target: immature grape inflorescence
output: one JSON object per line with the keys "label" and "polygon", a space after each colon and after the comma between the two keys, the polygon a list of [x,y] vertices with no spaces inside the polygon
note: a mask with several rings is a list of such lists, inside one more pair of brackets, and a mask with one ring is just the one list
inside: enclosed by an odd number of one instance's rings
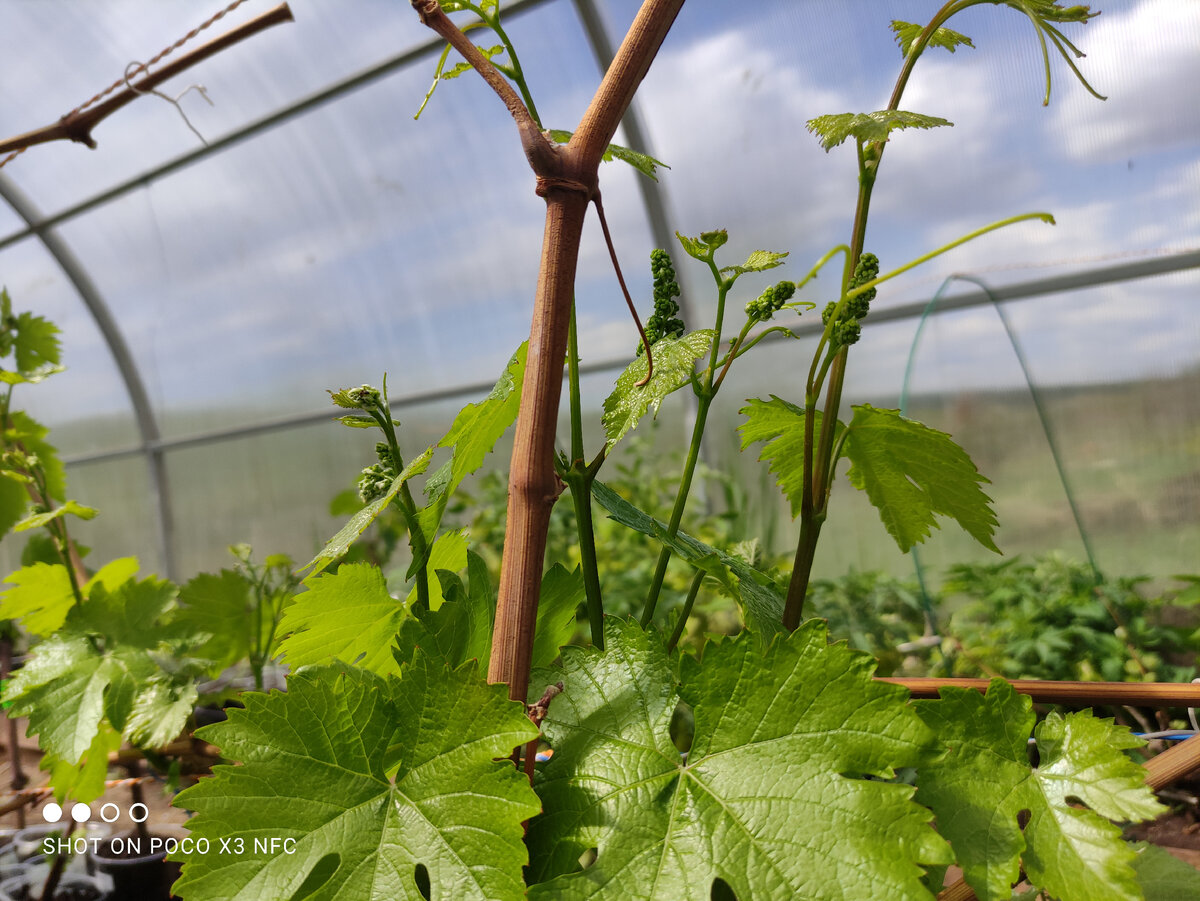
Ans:
{"label": "immature grape inflorescence", "polygon": [[[668,336],[677,338],[683,336],[684,326],[683,320],[675,315],[679,312],[679,304],[673,299],[681,295],[674,267],[668,252],[662,249],[656,249],[651,252],[651,268],[654,281],[653,293],[654,299],[654,310],[646,324],[645,331],[647,342],[651,345],[662,338]],[[643,346],[639,344],[637,350],[638,356],[644,352]]]}
{"label": "immature grape inflorescence", "polygon": [[[840,316],[831,333],[831,343],[839,347],[852,345],[858,341],[861,335],[860,321],[868,315],[870,302],[876,297],[876,289],[873,287],[847,300]],[[879,262],[877,256],[871,253],[863,253],[860,257],[849,285],[850,291],[875,279],[879,273]],[[822,312],[822,323],[827,325],[837,306],[836,302],[829,302]]]}
{"label": "immature grape inflorescence", "polygon": [[781,281],[775,285],[767,287],[758,298],[746,304],[745,311],[748,319],[753,322],[769,321],[777,311],[794,296],[796,288],[795,283],[788,281]]}

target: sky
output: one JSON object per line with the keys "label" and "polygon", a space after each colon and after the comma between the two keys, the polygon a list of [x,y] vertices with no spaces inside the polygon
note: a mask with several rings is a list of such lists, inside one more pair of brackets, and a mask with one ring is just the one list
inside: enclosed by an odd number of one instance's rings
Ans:
{"label": "sky", "polygon": [[[167,434],[323,409],[326,389],[388,378],[393,396],[493,381],[527,331],[544,216],[507,114],[475,78],[443,83],[419,122],[411,119],[433,75],[427,59],[82,215],[59,229],[119,322]],[[931,52],[917,67],[901,107],[950,119],[955,127],[897,133],[886,148],[866,243],[888,269],[995,219],[1045,209],[1059,224],[1021,224],[959,249],[881,289],[878,306],[927,300],[953,272],[1004,284],[1200,247],[1200,5],[1192,0],[1115,0],[1091,23],[1066,29],[1087,55],[1078,65],[1106,100],[1091,98],[1056,57],[1051,105],[1043,108],[1041,60],[1032,26],[1011,9],[973,8],[953,25],[973,38],[976,48]],[[800,278],[817,257],[848,238],[855,191],[853,151],[845,145],[826,154],[804,127],[815,115],[882,108],[902,60],[886,24],[892,17],[916,21],[934,9],[926,0],[882,0],[868,4],[779,0],[746,6],[714,0],[688,0],[637,98],[653,154],[669,164],[658,183],[672,227],[686,234],[728,227],[727,265],[758,248],[790,252],[787,267],[756,280],[747,276],[731,300],[736,310],[775,277]],[[215,105],[210,109],[193,93],[179,101],[193,124],[211,139],[428,39],[406,4],[376,0],[295,0],[296,19],[209,61],[165,89],[173,95],[202,81]],[[9,63],[0,94],[0,128],[11,134],[48,123],[197,23],[194,3],[124,0],[100,5],[46,0],[6,6],[0,52]],[[1195,372],[1200,352],[1199,278],[1194,272],[1015,304],[1009,312],[1042,381],[1069,384]],[[144,98],[100,126],[97,151],[66,144],[33,149],[1,171],[44,213],[55,212],[198,146],[176,109],[159,98]],[[17,303],[60,322],[68,370],[21,401],[53,425],[129,410],[106,345],[55,264],[32,238],[0,250],[0,277]],[[588,104],[599,73],[570,3],[556,2],[507,21],[546,126],[571,128]],[[993,313],[983,308],[930,335],[924,385],[1003,387],[1012,383],[1011,354]],[[585,361],[627,359],[636,343],[593,216],[585,232],[577,289]],[[627,280],[643,309],[649,306],[649,232],[632,170],[609,163],[601,174],[606,206]],[[855,365],[856,383],[867,393],[894,389],[911,346],[911,329],[882,329]],[[715,297],[705,272],[673,248],[689,304],[708,326]],[[636,4],[617,0],[600,4],[611,35],[626,28]],[[0,204],[0,240],[20,225]],[[263,12],[267,3],[251,0],[230,21]],[[823,304],[833,278],[818,278],[812,300]]]}

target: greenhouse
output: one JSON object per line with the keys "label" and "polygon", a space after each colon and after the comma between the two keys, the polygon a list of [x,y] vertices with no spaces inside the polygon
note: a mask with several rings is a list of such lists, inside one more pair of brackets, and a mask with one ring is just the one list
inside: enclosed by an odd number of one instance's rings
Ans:
{"label": "greenhouse", "polygon": [[217,0],[4,3],[0,45],[10,73],[0,90],[0,659],[4,706],[0,899],[320,899],[1022,899],[1188,901],[1200,893],[1200,261],[1200,5],[1193,0],[879,0],[875,2],[670,0]]}

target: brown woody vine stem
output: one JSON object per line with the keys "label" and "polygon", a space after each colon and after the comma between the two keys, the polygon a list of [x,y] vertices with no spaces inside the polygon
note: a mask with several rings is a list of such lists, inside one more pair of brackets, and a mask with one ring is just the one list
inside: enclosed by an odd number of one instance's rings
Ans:
{"label": "brown woody vine stem", "polygon": [[516,120],[525,153],[538,180],[538,194],[546,199],[547,213],[520,410],[517,419],[510,472],[509,499],[496,618],[488,674],[489,682],[507,682],[511,699],[526,700],[549,515],[559,491],[553,466],[554,444],[578,252],[587,205],[595,190],[602,155],[682,5],[683,0],[645,0],[568,145],[554,147],[539,130],[514,90],[441,10],[435,0],[411,0],[423,22],[452,44],[495,90]]}
{"label": "brown woody vine stem", "polygon": [[272,26],[294,20],[290,8],[284,3],[206,43],[157,70],[134,82],[105,102],[69,113],[54,124],[0,142],[0,153],[23,150],[28,147],[57,140],[71,140],[95,149],[96,144],[91,133],[103,119],[169,79],[226,48]]}

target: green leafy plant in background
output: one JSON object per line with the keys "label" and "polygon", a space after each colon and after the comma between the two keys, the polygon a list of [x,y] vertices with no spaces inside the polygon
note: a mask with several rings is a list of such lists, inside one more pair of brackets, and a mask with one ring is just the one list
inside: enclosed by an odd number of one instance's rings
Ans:
{"label": "green leafy plant in background", "polygon": [[[678,238],[683,252],[709,271],[715,296],[711,318],[690,332],[674,313],[670,254],[652,257],[659,295],[644,346],[604,406],[602,447],[585,452],[572,286],[584,218],[594,203],[607,235],[596,172],[606,155],[654,176],[656,162],[608,144],[683,0],[646,0],[587,114],[573,131],[545,131],[496,0],[412,0],[418,13],[498,94],[512,115],[547,209],[547,232],[530,341],[515,352],[489,396],[463,410],[438,444],[404,461],[384,384],[331,392],[347,426],[379,431],[375,462],[359,478],[361,507],[305,568],[306,590],[281,614],[278,651],[293,669],[287,693],[245,694],[245,709],[196,732],[237,762],[178,795],[196,837],[236,841],[228,854],[181,849],[186,868],[176,890],[187,899],[483,899],[930,898],[941,888],[945,866],[957,861],[981,898],[1006,898],[1021,869],[1036,886],[1067,901],[1145,897],[1139,853],[1109,821],[1151,817],[1161,809],[1125,752],[1139,743],[1124,730],[1084,712],[1035,723],[1029,704],[1001,680],[982,695],[950,691],[941,700],[911,705],[903,688],[874,681],[875,660],[829,639],[822,622],[803,623],[811,566],[842,458],[901,549],[925,539],[945,516],[994,551],[995,520],[975,466],[947,435],[867,404],[840,420],[846,365],[879,284],[986,232],[1047,214],[1012,216],[889,271],[864,250],[871,195],[886,145],[900,129],[943,127],[947,121],[899,108],[910,72],[928,46],[952,50],[970,41],[945,25],[958,11],[986,3],[1016,10],[1032,20],[1048,63],[1051,45],[1075,68],[1062,26],[1091,18],[1090,9],[1043,0],[951,0],[924,27],[893,22],[904,64],[885,110],[817,117],[808,124],[827,149],[853,140],[860,189],[849,237],[794,281],[763,278],[788,262],[783,251],[734,252],[724,229]],[[799,367],[802,396],[749,400],[741,440],[761,453],[801,521],[794,563],[786,586],[748,548],[684,529],[709,411],[733,364],[791,316],[815,308],[799,296],[834,259],[842,262],[822,311],[823,332],[811,362]],[[647,511],[598,480],[613,447],[673,393],[686,388],[696,396],[695,428],[669,506]],[[218,642],[217,634],[174,637],[173,590],[159,582],[130,580],[75,597],[63,624],[78,626],[77,654],[126,659],[89,631],[106,611],[126,638],[143,618],[140,640]],[[453,495],[516,420],[499,582],[446,517]],[[604,614],[630,602],[606,600],[593,506],[660,546],[633,620]],[[368,562],[339,562],[385,510],[401,517],[412,560],[399,592]],[[705,641],[695,654],[679,645],[705,581],[732,597],[742,634]],[[552,510],[563,489],[572,493],[578,566],[545,566]],[[112,663],[102,663],[107,685],[92,689],[114,729],[130,730],[138,709]],[[688,592],[664,635],[659,602],[673,558],[683,563]],[[565,362],[571,415],[570,443],[556,453],[554,433]],[[500,43],[477,48],[446,14],[474,13],[466,30],[490,32]],[[76,754],[86,734],[46,721],[52,736]],[[583,606],[592,647],[567,646]],[[263,850],[255,838],[294,843],[292,854]],[[467,71],[444,63],[438,64],[434,85]],[[538,770],[534,755],[545,742],[554,755]]]}
{"label": "green leafy plant in background", "polygon": [[1197,623],[1185,617],[1190,598],[1187,592],[1142,593],[1148,578],[1103,579],[1086,564],[1050,555],[1029,561],[1018,558],[995,564],[958,565],[950,568],[942,593],[957,600],[958,608],[949,619],[945,630],[952,641],[940,670],[953,675],[977,675],[984,672],[1009,678],[1124,681],[1190,681],[1195,668],[1188,661],[1200,650]]}

